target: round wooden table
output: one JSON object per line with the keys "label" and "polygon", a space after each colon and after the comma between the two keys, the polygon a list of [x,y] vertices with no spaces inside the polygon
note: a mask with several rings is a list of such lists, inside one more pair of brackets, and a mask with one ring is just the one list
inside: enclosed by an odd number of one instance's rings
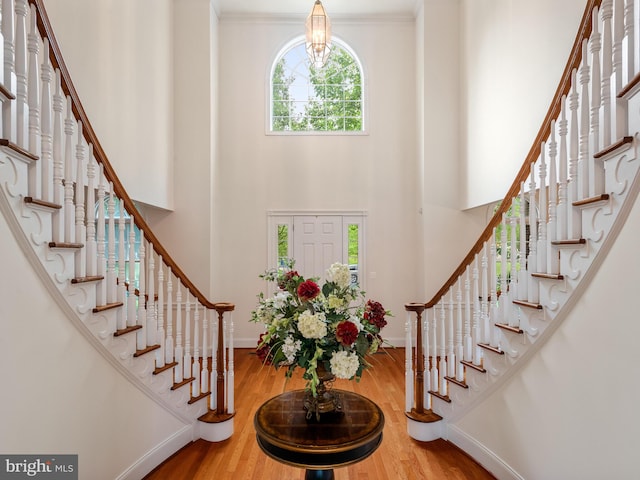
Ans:
{"label": "round wooden table", "polygon": [[372,401],[356,393],[335,389],[334,392],[340,396],[342,404],[342,412],[324,414],[319,422],[314,417],[307,421],[304,407],[305,391],[301,390],[286,392],[271,399],[257,409],[254,419],[257,441],[262,450],[269,456],[283,463],[307,469],[305,479],[334,479],[333,469],[361,461],[373,453],[381,443],[384,424],[384,415],[381,409]]}

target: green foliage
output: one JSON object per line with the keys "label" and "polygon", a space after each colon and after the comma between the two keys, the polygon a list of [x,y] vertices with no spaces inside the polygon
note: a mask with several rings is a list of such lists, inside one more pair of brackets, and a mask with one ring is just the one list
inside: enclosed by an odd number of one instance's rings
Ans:
{"label": "green foliage", "polygon": [[[307,59],[295,65],[287,63],[287,59],[295,63],[297,49],[304,51],[304,43],[286,53],[277,63],[272,78],[272,131],[359,131],[363,130],[362,111],[362,81],[360,68],[350,53],[336,45],[325,66],[321,68],[315,68]],[[308,80],[308,89],[301,88],[304,80]]]}

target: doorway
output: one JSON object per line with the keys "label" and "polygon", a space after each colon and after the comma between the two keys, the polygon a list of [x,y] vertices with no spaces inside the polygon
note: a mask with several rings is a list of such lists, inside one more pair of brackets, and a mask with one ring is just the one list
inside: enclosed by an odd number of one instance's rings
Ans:
{"label": "doorway", "polygon": [[366,216],[364,212],[268,212],[268,234],[269,268],[281,267],[287,258],[294,259],[297,272],[306,278],[317,277],[323,284],[326,271],[332,263],[339,262],[349,265],[352,283],[357,283],[363,290],[365,281],[364,268],[365,250],[364,245]]}

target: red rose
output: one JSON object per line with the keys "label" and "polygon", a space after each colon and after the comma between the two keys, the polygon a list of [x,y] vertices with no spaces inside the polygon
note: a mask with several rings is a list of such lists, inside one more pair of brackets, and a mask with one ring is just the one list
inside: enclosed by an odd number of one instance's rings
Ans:
{"label": "red rose", "polygon": [[373,324],[379,329],[382,329],[388,323],[385,319],[386,312],[383,306],[379,302],[371,300],[368,300],[365,307],[364,315],[364,319]]}
{"label": "red rose", "polygon": [[320,291],[319,287],[316,283],[311,280],[306,280],[299,285],[297,291],[298,297],[303,301],[309,301],[315,298],[319,295]]}
{"label": "red rose", "polygon": [[349,321],[342,321],[337,325],[336,330],[336,338],[339,342],[345,346],[349,346],[353,344],[356,340],[358,336],[358,331],[357,327],[353,322]]}
{"label": "red rose", "polygon": [[262,363],[267,365],[271,365],[272,355],[270,354],[271,350],[271,346],[270,343],[263,343],[266,334],[261,334],[258,342],[258,346],[256,349],[256,354]]}
{"label": "red rose", "polygon": [[290,270],[281,277],[278,282],[278,286],[283,290],[288,290],[292,286],[293,286],[292,282],[296,283],[295,282],[295,278],[299,276],[298,272],[294,270]]}

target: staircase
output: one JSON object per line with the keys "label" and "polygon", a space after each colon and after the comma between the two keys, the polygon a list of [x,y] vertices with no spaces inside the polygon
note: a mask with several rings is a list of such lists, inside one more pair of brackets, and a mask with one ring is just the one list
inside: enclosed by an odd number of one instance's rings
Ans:
{"label": "staircase", "polygon": [[633,1],[589,1],[574,46],[551,106],[520,172],[480,238],[446,283],[430,301],[406,304],[406,412],[410,437],[425,441],[454,435],[453,425],[515,375],[541,348],[580,299],[626,221],[640,190],[638,150],[640,137],[640,54],[638,4]]}
{"label": "staircase", "polygon": [[194,437],[219,442],[233,433],[234,400],[233,393],[233,305],[225,302],[210,302],[190,281],[153,234],[126,193],[104,154],[74,89],[41,0],[4,0],[2,4],[0,95],[2,106],[0,151],[0,208],[12,234],[43,283],[70,320],[89,341],[120,373],[145,394],[191,429]]}

